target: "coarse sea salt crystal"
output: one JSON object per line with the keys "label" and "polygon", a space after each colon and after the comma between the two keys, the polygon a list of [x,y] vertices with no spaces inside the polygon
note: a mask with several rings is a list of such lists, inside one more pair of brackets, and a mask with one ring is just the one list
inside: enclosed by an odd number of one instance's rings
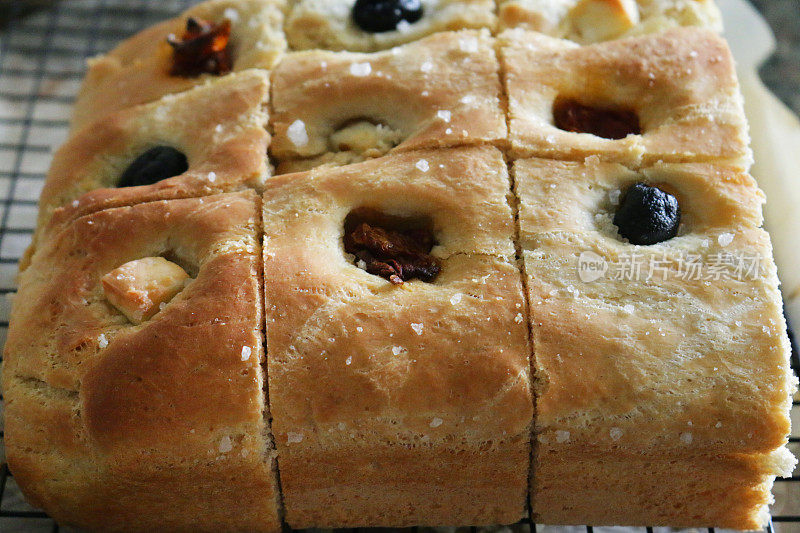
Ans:
{"label": "coarse sea salt crystal", "polygon": [[302,442],[303,438],[303,433],[287,432],[287,444],[298,443]]}
{"label": "coarse sea salt crystal", "polygon": [[392,350],[393,355],[398,355],[404,351],[404,348],[400,346],[394,346],[393,345]]}
{"label": "coarse sea salt crystal", "polygon": [[248,346],[243,346],[241,352],[241,361],[245,361],[249,360],[250,356],[251,356],[252,352],[251,348]]}
{"label": "coarse sea salt crystal", "polygon": [[609,434],[611,438],[611,439],[615,441],[620,439],[621,438],[623,434],[623,430],[622,429],[617,427],[614,427],[610,429]]}
{"label": "coarse sea salt crystal", "polygon": [[232,451],[233,445],[230,436],[225,436],[220,440],[218,448],[220,453],[226,453]]}
{"label": "coarse sea salt crystal", "polygon": [[213,183],[214,182],[216,181],[216,173],[212,171],[208,173],[208,180]]}
{"label": "coarse sea salt crystal", "polygon": [[462,295],[461,293],[457,293],[452,296],[451,295],[450,302],[452,305],[455,305],[462,301]]}
{"label": "coarse sea salt crystal", "polygon": [[363,332],[363,327],[359,326],[357,328],[356,326],[356,331],[361,332]]}
{"label": "coarse sea salt crystal", "polygon": [[556,442],[561,443],[568,441],[570,437],[570,431],[558,430],[556,432]]}
{"label": "coarse sea salt crystal", "polygon": [[72,203],[72,207],[78,207],[80,203],[79,200],[74,200]]}
{"label": "coarse sea salt crystal", "polygon": [[451,119],[451,112],[447,110],[438,110],[437,113],[437,117],[444,121],[449,123]]}
{"label": "coarse sea salt crystal", "polygon": [[369,75],[372,71],[371,64],[367,62],[363,63],[354,63],[350,65],[350,73],[355,76],[361,77]]}
{"label": "coarse sea salt crystal", "polygon": [[411,27],[411,23],[405,20],[401,20],[397,23],[396,28],[396,29],[399,33],[403,34],[407,34],[410,31]]}
{"label": "coarse sea salt crystal", "polygon": [[107,347],[109,343],[105,335],[106,334],[100,334],[97,339],[99,348],[103,349]]}
{"label": "coarse sea salt crystal", "polygon": [[523,322],[524,318],[522,314],[520,313],[519,313],[515,316],[514,320],[516,323],[520,323]]}
{"label": "coarse sea salt crystal", "polygon": [[287,128],[287,134],[291,142],[298,147],[306,146],[309,140],[304,121],[297,119]]}
{"label": "coarse sea salt crystal", "polygon": [[239,21],[239,13],[236,9],[230,8],[226,8],[223,12],[223,17],[228,19],[229,20],[233,23],[235,23]]}
{"label": "coarse sea salt crystal", "polygon": [[470,104],[474,102],[475,100],[475,96],[473,95],[466,95],[460,99],[460,103],[465,104]]}
{"label": "coarse sea salt crystal", "polygon": [[428,161],[424,159],[421,159],[415,164],[416,168],[423,172],[427,172],[428,171],[430,167]]}
{"label": "coarse sea salt crystal", "polygon": [[426,61],[421,65],[420,70],[423,72],[428,73],[432,71],[434,67],[433,63],[430,61]]}
{"label": "coarse sea salt crystal", "polygon": [[474,37],[469,38],[463,38],[459,39],[459,46],[462,51],[467,52],[478,52],[478,39]]}
{"label": "coarse sea salt crystal", "polygon": [[734,234],[732,233],[723,233],[719,235],[717,239],[719,244],[723,247],[725,247],[729,245],[733,242],[734,238]]}
{"label": "coarse sea salt crystal", "polygon": [[423,323],[411,323],[410,325],[411,327],[417,335],[422,335],[423,331]]}
{"label": "coarse sea salt crystal", "polygon": [[443,422],[442,418],[434,417],[429,424],[431,428],[435,428],[441,426]]}
{"label": "coarse sea salt crystal", "polygon": [[634,305],[630,304],[627,304],[622,307],[622,309],[623,311],[628,314],[633,314],[635,310],[635,309]]}
{"label": "coarse sea salt crystal", "polygon": [[352,356],[348,356],[345,361],[346,366],[347,365],[351,365],[352,363]]}

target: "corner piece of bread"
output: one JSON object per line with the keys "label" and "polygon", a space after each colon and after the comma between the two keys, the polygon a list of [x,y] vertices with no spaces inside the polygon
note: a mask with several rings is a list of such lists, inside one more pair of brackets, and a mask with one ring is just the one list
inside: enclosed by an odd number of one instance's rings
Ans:
{"label": "corner piece of bread", "polygon": [[[499,30],[518,28],[542,33],[555,37],[569,39],[583,44],[644,34],[661,32],[676,27],[699,27],[713,30],[718,32],[722,30],[721,13],[713,0],[498,0]],[[592,14],[590,18],[585,18],[587,14]]]}
{"label": "corner piece of bread", "polygon": [[73,130],[78,130],[100,118],[126,108],[160,99],[166,95],[184,91],[218,77],[207,73],[197,77],[183,77],[170,75],[173,53],[166,39],[169,34],[183,35],[188,17],[195,17],[215,24],[228,19],[231,23],[230,45],[232,52],[232,72],[255,68],[270,70],[286,50],[286,44],[282,29],[284,0],[210,0],[196,5],[179,16],[151,27],[126,40],[109,53],[90,60],[88,71],[76,100],[71,125]]}
{"label": "corner piece of bread", "polygon": [[[775,475],[788,475],[793,464],[784,447],[790,427],[789,410],[796,383],[789,365],[789,346],[769,237],[760,226],[763,196],[751,177],[734,169],[704,164],[660,164],[637,171],[594,158],[581,162],[561,162],[539,159],[519,160],[514,165],[515,188],[520,198],[521,243],[530,302],[537,401],[536,438],[531,495],[534,515],[544,523],[613,523],[689,526],[704,524],[744,529],[757,528]],[[621,195],[635,182],[651,183],[675,195],[681,206],[681,223],[677,236],[655,245],[637,246],[620,237],[612,221]]]}
{"label": "corner piece of bread", "polygon": [[[16,480],[32,504],[45,508],[58,522],[95,530],[234,529],[271,532],[280,531],[279,498],[275,458],[264,391],[259,231],[260,225],[259,198],[252,191],[195,199],[163,201],[101,211],[77,219],[39,247],[28,270],[23,271],[4,356],[3,381],[6,403],[6,455]],[[161,256],[178,263],[193,279],[150,319],[135,325],[105,300],[101,277],[135,258]]]}
{"label": "corner piece of bread", "polygon": [[[678,28],[659,34],[613,41],[582,47],[572,42],[520,30],[505,31],[499,38],[500,56],[509,103],[510,142],[513,157],[542,157],[580,161],[592,155],[631,166],[648,165],[658,162],[717,162],[747,170],[752,162],[747,126],[732,56],[726,42],[713,31],[694,28]],[[554,125],[553,105],[560,98],[574,99],[583,104],[601,108],[624,109],[637,114],[642,134],[631,134],[621,139],[607,139],[590,134],[564,131]]]}

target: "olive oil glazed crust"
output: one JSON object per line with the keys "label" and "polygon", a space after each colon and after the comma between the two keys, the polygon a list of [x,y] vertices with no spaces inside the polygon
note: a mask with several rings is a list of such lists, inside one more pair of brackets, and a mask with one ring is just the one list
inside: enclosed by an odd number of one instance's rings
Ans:
{"label": "olive oil glazed crust", "polygon": [[[27,355],[38,338],[50,335],[47,324],[31,327],[17,317],[26,312],[22,301],[34,299],[37,289],[26,289],[24,284],[18,297],[7,345],[3,380],[8,404],[7,448],[9,461],[23,489],[32,500],[45,506],[57,519],[98,529],[116,526],[122,529],[144,528],[160,526],[181,529],[191,526],[204,530],[212,530],[220,528],[275,531],[280,527],[278,494],[275,490],[274,457],[264,425],[246,430],[245,437],[253,441],[253,451],[260,457],[268,458],[259,464],[242,460],[246,467],[207,470],[208,476],[193,467],[183,471],[171,464],[167,470],[158,467],[159,459],[149,463],[130,459],[129,453],[136,453],[136,449],[119,451],[124,458],[110,474],[102,472],[101,461],[85,460],[95,457],[99,450],[118,449],[124,441],[120,436],[126,433],[110,432],[111,438],[100,444],[87,434],[87,426],[93,428],[86,402],[104,388],[96,381],[75,379],[70,373],[40,374],[49,364],[30,359]],[[741,471],[753,475],[743,483],[749,495],[739,499],[735,509],[730,509],[729,515],[719,514],[720,524],[743,528],[756,527],[763,518],[762,506],[768,497],[770,485],[769,475],[784,472],[789,460],[759,460],[754,454],[746,463],[751,466]],[[121,94],[113,85],[91,87],[88,80],[83,92],[82,101],[109,101],[108,109],[120,106],[114,101]],[[595,520],[635,521],[656,520],[662,523],[679,524],[679,515],[660,514],[656,508],[651,514],[620,513],[610,517],[599,517]],[[160,206],[195,205],[199,216],[208,206],[201,207],[193,200],[176,200],[171,202],[157,202],[129,208],[142,212],[173,208]],[[347,512],[316,515],[320,525],[347,525]],[[567,472],[558,470],[564,450],[556,446],[552,474],[534,472],[534,480],[542,482],[542,475],[552,475],[555,480]],[[684,41],[718,39],[703,31],[686,30],[672,34]],[[784,358],[775,373],[776,379],[783,380],[787,390],[792,388],[788,367],[788,356],[783,345]],[[780,324],[777,288],[771,287],[762,295]],[[529,470],[529,457],[512,454],[507,465],[509,471]],[[143,498],[131,498],[128,487],[139,494],[141,481],[164,489]],[[255,410],[262,425],[269,417],[262,418],[268,408],[265,396],[254,391]],[[30,281],[30,287],[46,284],[47,274],[37,274],[36,265],[24,274]],[[133,91],[129,93],[139,103],[163,96],[155,83],[155,93]],[[94,215],[91,210],[80,214],[83,218],[66,217],[70,225],[94,216],[104,217],[121,211],[114,209]],[[127,43],[130,48],[136,41],[149,42],[165,30],[148,30]],[[386,515],[378,504],[364,501],[364,513],[379,518]],[[81,335],[98,328],[94,318],[90,318],[75,328]],[[688,498],[687,506],[703,507],[703,486],[698,486],[696,498]],[[605,461],[602,457],[588,453],[586,469],[590,470]],[[442,517],[442,522],[458,519],[458,512],[444,513],[439,509],[429,515]],[[70,242],[59,242],[59,237],[53,236],[47,246],[65,246],[64,255],[69,256]],[[468,509],[469,502],[462,505],[458,502],[472,496],[467,493],[453,500],[452,509]],[[500,138],[492,143],[511,155],[508,142]],[[571,486],[555,494],[580,494],[581,487]],[[624,485],[628,466],[623,461],[618,470]],[[131,365],[135,365],[139,347],[127,354]],[[486,522],[507,520],[489,512],[481,516],[489,517]],[[270,68],[278,60],[273,57],[265,60],[260,66]],[[280,31],[274,43],[276,50],[283,50]],[[152,445],[138,442],[132,447],[144,451]],[[118,485],[122,490],[110,491],[107,497],[99,496],[103,491]],[[581,515],[576,507],[574,512],[589,519],[595,516],[585,509]],[[223,502],[232,497],[229,504],[207,506],[206,502]],[[214,377],[208,388],[218,387],[222,381]],[[280,3],[260,2],[267,10]],[[128,368],[127,363],[116,369],[124,375]],[[130,203],[146,202],[152,198],[132,199]],[[197,236],[196,230],[186,228],[187,235]],[[60,353],[58,348],[44,351],[51,355]],[[497,74],[506,82],[507,73],[501,70]],[[137,400],[145,403],[153,397],[146,395]],[[784,400],[776,396],[775,401],[782,409]],[[262,278],[251,273],[242,280]],[[146,502],[148,507],[137,508],[137,501]],[[263,324],[258,324],[256,336],[262,334]],[[150,427],[152,433],[159,433],[161,426]],[[527,278],[528,291],[536,280]],[[634,158],[628,162],[633,166],[638,166],[638,159]],[[111,525],[106,521],[113,517],[120,520]],[[200,350],[194,355],[202,359],[205,350]],[[786,335],[779,325],[776,335]],[[278,21],[284,15],[272,12]],[[729,61],[727,50],[723,47],[724,58]],[[510,494],[497,497],[514,500]],[[198,389],[197,395],[202,396],[207,391]],[[740,464],[731,458],[726,464]],[[757,191],[755,184],[750,184],[750,190]],[[240,2],[225,2],[232,7]],[[741,111],[733,108],[732,114],[737,115]],[[242,309],[243,316],[253,311]],[[541,377],[536,372],[533,384]],[[358,499],[362,496],[354,492],[353,498]],[[740,134],[738,129],[733,135],[738,139]],[[105,415],[95,420],[109,420]],[[309,508],[307,512],[313,515],[316,511]],[[115,62],[113,53],[107,59]],[[568,515],[564,515],[563,521],[570,521]],[[541,389],[546,382],[537,382]],[[36,483],[37,478],[49,481]],[[686,456],[678,455],[676,460],[681,460]],[[182,91],[192,83],[177,89]],[[250,422],[259,425],[254,417]],[[169,440],[161,442],[169,447]],[[260,313],[260,304],[254,307]],[[68,472],[76,472],[73,478]]]}

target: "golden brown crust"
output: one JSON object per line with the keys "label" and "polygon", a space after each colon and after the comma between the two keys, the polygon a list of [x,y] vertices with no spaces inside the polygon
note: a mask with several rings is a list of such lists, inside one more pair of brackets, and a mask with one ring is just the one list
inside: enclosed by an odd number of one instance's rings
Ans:
{"label": "golden brown crust", "polygon": [[786,476],[790,470],[779,456],[729,456],[687,457],[683,455],[627,455],[619,450],[604,454],[582,449],[565,451],[558,446],[538,445],[533,489],[532,510],[536,523],[613,525],[624,524],[646,524],[654,526],[689,527],[721,527],[745,530],[762,530],[769,516],[767,506],[771,502],[772,472],[782,471]]}
{"label": "golden brown crust", "polygon": [[180,16],[147,29],[122,43],[108,54],[90,60],[89,69],[75,104],[72,122],[72,130],[77,130],[104,116],[129,107],[154,101],[166,95],[186,90],[219,77],[207,74],[196,77],[171,76],[172,50],[166,39],[169,34],[182,35],[188,17],[197,17],[211,22],[232,21],[230,46],[233,51],[233,72],[254,68],[271,69],[286,49],[285,39],[282,32],[283,16],[281,0],[211,0],[197,5]]}
{"label": "golden brown crust", "polygon": [[336,468],[330,468],[332,451],[307,449],[296,446],[288,447],[281,462],[281,477],[292,480],[292,492],[287,504],[287,522],[297,527],[324,525],[328,527],[351,527],[355,524],[403,526],[467,524],[478,525],[510,524],[520,520],[525,497],[526,471],[529,461],[529,435],[522,435],[506,441],[492,443],[496,448],[476,451],[431,445],[392,446],[388,451],[379,446],[352,445],[344,434],[341,447],[335,447]]}
{"label": "golden brown crust", "polygon": [[[587,47],[532,32],[512,29],[493,39],[496,22],[492,0],[424,0],[424,18],[386,33],[368,34],[353,27],[349,0],[213,0],[138,35],[93,62],[77,103],[72,137],[56,156],[44,192],[37,236],[25,260],[5,354],[6,452],[15,477],[29,499],[60,522],[94,530],[275,531],[281,527],[278,460],[288,523],[292,528],[516,523],[524,514],[528,495],[536,522],[756,527],[764,521],[772,477],[790,473],[795,461],[785,448],[790,394],[796,388],[787,365],[787,341],[768,235],[761,229],[763,194],[742,170],[749,165],[748,139],[732,61],[725,43],[709,30],[686,29]],[[651,32],[675,25],[713,26],[717,12],[708,0],[499,0],[501,27],[530,27],[580,43]],[[390,284],[344,251],[345,219],[362,208],[413,219],[432,230],[437,242],[430,252],[442,270],[434,280]],[[663,244],[640,248],[620,239],[611,218],[623,189],[637,180],[657,184],[677,195],[684,213],[678,236]],[[168,75],[173,59],[165,35],[182,33],[188,16],[232,23],[233,75],[184,78]],[[554,128],[553,103],[560,96],[598,107],[633,107],[645,132],[615,141]],[[167,294],[161,306],[126,301],[130,284],[123,282],[115,304],[106,299],[100,280],[123,265],[144,258],[176,266],[162,281]],[[189,171],[149,186],[112,188],[134,157],[155,145],[172,145],[188,155]],[[687,254],[709,265],[726,253],[755,255],[758,271],[754,278],[678,280]],[[583,257],[613,265],[634,249],[646,266],[642,277],[583,279],[577,269]],[[271,154],[282,176],[272,177],[267,155],[267,101],[273,106]],[[506,156],[516,171],[516,199],[510,189]]]}
{"label": "golden brown crust", "polygon": [[[23,489],[63,522],[96,529],[196,528],[210,531],[220,527],[248,530],[276,531],[280,526],[274,455],[268,429],[262,372],[260,263],[258,198],[252,191],[197,199],[164,201],[102,211],[79,218],[45,241],[20,279],[19,297],[5,350],[3,378],[13,425],[5,440],[8,460]],[[165,254],[182,264],[194,279],[156,315],[140,325],[131,324],[104,299],[100,277],[127,261]],[[43,426],[50,438],[30,437],[41,431],[32,422],[39,416],[64,419],[59,425]],[[202,495],[214,494],[217,502],[210,508],[202,503]],[[229,514],[231,506],[245,505],[238,514]],[[34,460],[43,456],[57,458],[51,461]]]}
{"label": "golden brown crust", "polygon": [[[498,0],[499,27],[503,29],[520,28],[539,32],[556,37],[587,43],[602,40],[622,38],[634,35],[659,32],[678,26],[696,26],[720,31],[722,28],[719,10],[712,0],[595,0],[608,6],[601,16],[590,20],[596,26],[619,27],[619,31],[603,34],[599,40],[595,34],[583,34],[575,9],[578,4],[585,4],[588,0]],[[631,4],[635,15],[622,24],[616,19],[622,17],[618,10],[627,4]]]}
{"label": "golden brown crust", "polygon": [[331,138],[336,132],[353,121],[364,120],[383,125],[393,136],[396,151],[495,142],[506,138],[506,126],[501,105],[498,66],[493,50],[493,41],[486,32],[465,31],[438,34],[392,50],[373,54],[307,52],[288,55],[273,73],[272,125],[274,137],[270,152],[281,164],[298,159],[311,159],[314,165],[343,158],[349,163],[385,153],[386,148],[365,153],[336,145]]}
{"label": "golden brown crust", "polygon": [[[266,151],[270,137],[266,130],[269,84],[266,74],[253,70],[216,80],[205,86],[149,104],[128,109],[102,119],[71,136],[55,155],[41,196],[37,230],[28,256],[21,266],[23,270],[38,241],[64,224],[80,216],[100,210],[156,200],[202,196],[248,188],[259,190],[270,172]],[[152,146],[172,146],[186,155],[189,168],[185,173],[149,185],[120,188],[116,185],[127,166]]]}
{"label": "golden brown crust", "polygon": [[[527,283],[535,361],[537,451],[532,488],[533,510],[544,520],[595,523],[701,525],[724,524],[730,527],[754,527],[760,525],[773,475],[786,475],[787,465],[757,459],[772,454],[783,454],[789,428],[789,402],[796,384],[789,367],[789,349],[769,237],[760,227],[762,195],[750,176],[710,165],[660,165],[637,172],[592,158],[583,163],[529,159],[514,163],[515,188],[520,198],[521,239]],[[630,184],[644,181],[669,191],[679,199],[682,214],[678,236],[652,246],[635,246],[620,238],[612,221],[618,200]],[[691,496],[709,490],[725,490],[724,506]],[[570,481],[578,470],[585,473],[579,485]],[[690,481],[678,472],[693,471]],[[601,268],[585,269],[589,262]]]}
{"label": "golden brown crust", "polygon": [[[651,164],[661,160],[669,162],[721,162],[747,169],[751,162],[748,134],[732,57],[726,44],[717,34],[707,30],[683,28],[656,35],[615,41],[584,47],[531,32],[515,30],[505,32],[499,37],[501,59],[509,101],[510,140],[514,157],[535,156],[579,161],[592,155],[629,165]],[[576,99],[585,105],[628,109],[637,113],[643,133],[617,140],[601,138],[591,134],[562,131],[553,125],[553,104],[559,97]]]}
{"label": "golden brown crust", "polygon": [[[293,527],[514,522],[522,517],[532,408],[523,297],[518,268],[511,262],[512,216],[505,197],[508,185],[502,154],[491,148],[454,150],[400,154],[351,166],[275,177],[265,189],[265,281],[270,399],[288,521]],[[438,244],[432,252],[443,261],[442,273],[431,283],[413,281],[397,287],[356,267],[343,251],[341,241],[345,217],[354,209],[365,206],[389,214],[430,218]],[[426,477],[413,484],[412,476],[397,484],[396,476],[405,466]],[[322,513],[311,504],[317,496],[338,509]],[[414,166],[422,157],[431,165],[425,173]],[[338,466],[324,474],[313,463]]]}
{"label": "golden brown crust", "polygon": [[609,215],[615,207],[623,190],[634,183],[642,181],[654,184],[668,185],[670,193],[676,196],[680,203],[682,225],[678,234],[685,239],[714,239],[722,232],[734,231],[739,227],[759,228],[763,222],[762,207],[764,196],[751,176],[730,168],[708,164],[658,164],[635,171],[618,164],[601,162],[598,157],[591,157],[582,162],[560,161],[533,158],[518,160],[513,164],[518,178],[516,184],[520,207],[520,245],[526,249],[531,249],[538,234],[562,232],[579,233],[602,232],[608,237],[616,238],[616,230],[611,228]]}
{"label": "golden brown crust", "polygon": [[[638,173],[594,160],[584,163],[564,163],[531,159],[515,163],[515,181],[520,200],[521,237],[528,277],[540,394],[537,399],[537,429],[553,441],[556,430],[570,431],[570,443],[643,451],[654,448],[683,448],[688,454],[712,450],[743,453],[766,453],[783,445],[789,430],[787,400],[793,389],[778,284],[768,236],[760,227],[762,196],[751,177],[704,165],[661,165]],[[634,246],[620,238],[612,221],[616,207],[613,200],[636,181],[650,182],[673,192],[682,206],[682,220],[677,237],[652,246]],[[578,258],[587,252],[605,260],[609,269],[598,279],[580,275]],[[714,274],[708,270],[725,257],[755,260],[759,271],[739,272],[732,269]],[[631,277],[615,269],[637,253],[641,273],[630,269]],[[692,255],[704,269],[700,280],[686,267]],[[576,367],[593,379],[575,379]]]}
{"label": "golden brown crust", "polygon": [[288,42],[292,50],[320,49],[371,52],[418,40],[434,33],[453,30],[487,28],[494,29],[496,18],[494,13],[495,7],[493,0],[422,0],[423,16],[419,21],[409,24],[404,24],[397,30],[378,33],[369,33],[359,29],[352,20],[352,0],[299,0],[294,2],[288,13],[285,29]]}

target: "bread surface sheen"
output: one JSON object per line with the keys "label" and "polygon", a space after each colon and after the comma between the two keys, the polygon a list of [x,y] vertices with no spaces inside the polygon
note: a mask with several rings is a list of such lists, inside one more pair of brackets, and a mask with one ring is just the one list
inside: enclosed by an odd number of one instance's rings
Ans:
{"label": "bread surface sheen", "polygon": [[[791,396],[796,389],[769,235],[762,228],[763,195],[747,172],[752,159],[734,64],[712,0],[423,0],[420,19],[377,34],[359,28],[352,15],[353,0],[210,0],[136,35],[89,64],[66,143],[56,153],[42,193],[36,234],[23,260],[4,356],[5,442],[10,469],[28,499],[63,523],[97,531],[278,531],[282,528],[469,526],[516,523],[528,513],[538,523],[758,528],[767,520],[774,476],[789,475],[796,461],[786,449]],[[355,226],[363,222],[430,239],[438,275],[396,283],[368,272],[370,255],[346,250]],[[636,246],[621,236],[613,219],[626,192],[636,182],[674,194],[682,211],[676,236],[656,245]],[[168,34],[181,37],[190,18],[230,26],[230,73],[174,76]],[[636,118],[620,138],[607,138],[560,123],[559,106],[567,102],[582,114]],[[124,187],[126,171],[153,148],[187,159],[165,178]],[[756,269],[723,277],[718,266],[733,258],[750,260]],[[686,278],[686,260],[712,269],[712,277]],[[631,276],[613,270],[632,259],[644,266]]]}

